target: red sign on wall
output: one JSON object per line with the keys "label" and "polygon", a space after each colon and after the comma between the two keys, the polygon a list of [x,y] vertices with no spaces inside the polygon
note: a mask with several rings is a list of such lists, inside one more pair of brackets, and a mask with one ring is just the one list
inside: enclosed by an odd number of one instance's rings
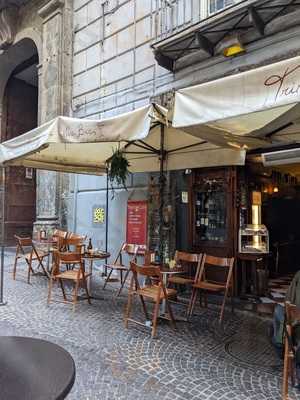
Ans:
{"label": "red sign on wall", "polygon": [[126,238],[126,242],[132,244],[147,245],[147,212],[148,214],[147,207],[147,201],[128,201],[127,206],[127,221]]}

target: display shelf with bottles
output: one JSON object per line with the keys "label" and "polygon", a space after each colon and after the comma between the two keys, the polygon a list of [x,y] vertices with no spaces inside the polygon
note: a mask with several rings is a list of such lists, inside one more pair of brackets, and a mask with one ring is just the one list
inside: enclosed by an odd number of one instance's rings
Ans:
{"label": "display shelf with bottles", "polygon": [[195,170],[191,178],[190,191],[190,201],[189,205],[190,215],[190,237],[191,249],[202,252],[207,252],[210,254],[218,256],[232,256],[234,253],[234,224],[236,219],[234,216],[235,209],[234,204],[234,198],[236,178],[236,170],[233,166],[232,167],[216,168],[199,170]]}
{"label": "display shelf with bottles", "polygon": [[247,225],[239,229],[239,253],[269,253],[269,234],[267,229],[265,225],[259,224],[261,225]]}
{"label": "display shelf with bottles", "polygon": [[207,183],[207,185],[195,189],[195,195],[196,199],[195,206],[195,217],[196,215],[195,223],[196,232],[200,241],[217,241],[224,242],[226,239],[226,207],[225,194],[222,185],[212,181]]}

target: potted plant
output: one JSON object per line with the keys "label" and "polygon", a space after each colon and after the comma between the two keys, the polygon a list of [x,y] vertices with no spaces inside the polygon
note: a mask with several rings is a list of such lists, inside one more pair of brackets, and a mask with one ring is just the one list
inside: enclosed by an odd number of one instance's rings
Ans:
{"label": "potted plant", "polygon": [[127,190],[126,184],[126,180],[130,172],[129,170],[130,164],[120,148],[113,150],[113,154],[107,163],[108,165],[108,178],[111,186],[112,192],[112,198],[114,198],[114,184],[115,184],[124,188]]}

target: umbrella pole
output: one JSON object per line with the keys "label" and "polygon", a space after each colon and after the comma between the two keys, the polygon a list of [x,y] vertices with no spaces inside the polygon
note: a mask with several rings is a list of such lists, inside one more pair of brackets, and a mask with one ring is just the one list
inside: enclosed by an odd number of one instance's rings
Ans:
{"label": "umbrella pole", "polygon": [[1,225],[2,223],[1,253],[0,277],[0,306],[6,305],[7,304],[4,300],[4,270],[4,265],[5,245],[5,231],[4,233],[5,227],[5,169],[3,166],[2,171],[2,218]]}
{"label": "umbrella pole", "polygon": [[165,185],[164,172],[164,161],[165,157],[164,144],[165,132],[165,128],[164,124],[161,124],[160,145],[160,166],[159,187],[160,198],[159,215],[159,254],[161,262],[163,262],[164,243],[163,236],[163,218],[164,198],[164,189]]}
{"label": "umbrella pole", "polygon": [[[108,206],[109,198],[109,179],[108,174],[109,172],[107,167],[106,174],[106,207],[105,226],[105,248],[106,254],[108,251],[108,210],[109,204]],[[107,268],[105,265],[104,274],[106,277],[107,275]],[[107,264],[107,259],[105,259],[105,263]]]}

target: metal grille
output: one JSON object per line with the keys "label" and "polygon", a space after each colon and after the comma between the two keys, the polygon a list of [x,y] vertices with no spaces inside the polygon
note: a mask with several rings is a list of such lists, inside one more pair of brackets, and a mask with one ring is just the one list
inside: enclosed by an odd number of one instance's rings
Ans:
{"label": "metal grille", "polygon": [[155,25],[155,36],[157,40],[165,38],[181,30],[206,18],[215,13],[219,12],[227,7],[240,2],[241,0],[156,0],[156,8],[155,12],[156,16]]}

